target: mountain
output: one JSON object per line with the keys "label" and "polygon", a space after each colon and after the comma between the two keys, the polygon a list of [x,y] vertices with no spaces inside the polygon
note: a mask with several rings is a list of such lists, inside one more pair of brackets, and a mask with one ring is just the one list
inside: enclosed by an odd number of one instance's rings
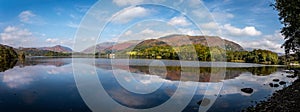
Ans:
{"label": "mountain", "polygon": [[101,52],[106,51],[104,50],[111,47],[115,44],[117,43],[115,42],[103,42],[105,43],[100,43],[94,46],[92,46],[80,52],[87,53]]}
{"label": "mountain", "polygon": [[20,47],[15,49],[16,52],[20,53],[24,52],[26,56],[70,56],[72,52],[72,49],[59,45],[55,45],[57,46],[49,47],[44,47],[36,48],[34,47],[30,48],[26,48]]}
{"label": "mountain", "polygon": [[[217,36],[197,36],[179,35],[172,35],[170,36],[162,37],[157,39],[153,39],[145,40],[139,43],[136,47],[146,47],[161,46],[165,46],[169,44],[167,43],[172,44],[169,46],[179,46],[193,44],[200,44],[205,46],[209,46],[213,47],[222,45],[224,42],[226,50],[237,51],[244,51],[243,47],[236,43],[225,39],[223,39]],[[210,45],[208,45],[208,42],[210,42]],[[189,40],[185,39],[188,38]]]}
{"label": "mountain", "polygon": [[106,50],[114,50],[118,51],[126,49],[135,45],[141,42],[141,40],[131,40],[129,41],[128,41],[116,44],[105,49]]}
{"label": "mountain", "polygon": [[113,50],[117,50],[118,51],[126,49],[135,45],[140,42],[142,41],[140,40],[129,40],[131,41],[120,42],[122,43],[110,42],[106,42],[100,43],[95,46],[92,46],[82,51],[84,53],[93,53],[95,48],[95,52],[104,52]]}
{"label": "mountain", "polygon": [[20,53],[22,52],[25,53],[26,56],[69,56],[71,55],[70,51],[69,53],[65,52],[59,52],[47,50],[43,50],[39,48],[23,48],[19,47],[21,48],[15,49],[15,50]]}
{"label": "mountain", "polygon": [[[141,46],[146,47],[161,46],[159,45],[164,46],[168,44],[168,43],[173,45],[170,46],[179,46],[193,44],[201,44],[205,46],[209,46],[208,45],[207,41],[209,41],[211,47],[223,45],[221,44],[224,43],[227,50],[238,51],[244,51],[243,47],[236,43],[225,39],[223,39],[217,36],[193,36],[185,35],[173,34],[175,35],[170,35],[156,39],[138,40],[132,40],[124,42],[119,43],[113,42],[106,42],[95,45],[97,46],[92,46],[82,51],[84,53],[93,53],[95,48],[96,50],[94,51],[98,52],[115,51],[121,51],[130,48],[137,47],[141,47]],[[186,37],[190,39],[188,40],[184,39],[184,37]]]}
{"label": "mountain", "polygon": [[57,46],[49,47],[45,47],[37,48],[41,50],[46,50],[51,51],[65,53],[71,53],[73,50],[70,48],[63,46],[59,45],[55,45]]}

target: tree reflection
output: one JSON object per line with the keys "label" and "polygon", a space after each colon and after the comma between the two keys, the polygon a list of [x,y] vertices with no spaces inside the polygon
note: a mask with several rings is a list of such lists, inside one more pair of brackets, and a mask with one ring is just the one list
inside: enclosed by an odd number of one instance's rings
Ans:
{"label": "tree reflection", "polygon": [[269,75],[277,71],[277,67],[271,66],[265,66],[263,67],[257,67],[249,68],[248,71],[250,71],[253,75],[264,76]]}
{"label": "tree reflection", "polygon": [[3,72],[14,67],[16,65],[17,61],[18,60],[3,60],[5,61],[1,61],[0,64],[0,72]]}
{"label": "tree reflection", "polygon": [[[269,66],[267,67],[261,67],[241,68],[235,68],[209,67],[189,67],[171,66],[167,66],[166,69],[166,76],[159,76],[165,79],[176,81],[190,81],[190,78],[196,75],[199,75],[199,79],[196,81],[201,82],[219,82],[224,79],[232,79],[239,76],[243,73],[245,72],[249,72],[253,74],[254,75],[260,76],[264,76],[269,75],[277,71],[278,68]],[[114,69],[117,69],[126,70],[132,73],[142,74],[153,75],[158,75],[156,74],[151,74],[149,70],[149,66],[129,66],[129,70],[128,66],[116,65],[114,65]],[[99,64],[96,66],[103,69],[107,69],[112,70],[112,69],[111,65],[103,65]],[[153,70],[157,69],[159,72],[160,67],[151,66],[152,71]],[[185,71],[184,73],[185,77],[181,77],[181,76],[183,72],[183,68]],[[224,72],[226,68],[226,73],[225,77],[222,75]]]}
{"label": "tree reflection", "polygon": [[30,66],[40,65],[51,66],[49,65],[53,66],[60,67],[71,63],[71,60],[66,59],[52,58],[26,58],[26,60],[6,60],[0,61],[0,72],[4,72],[9,69],[13,68],[15,66],[23,67]]}

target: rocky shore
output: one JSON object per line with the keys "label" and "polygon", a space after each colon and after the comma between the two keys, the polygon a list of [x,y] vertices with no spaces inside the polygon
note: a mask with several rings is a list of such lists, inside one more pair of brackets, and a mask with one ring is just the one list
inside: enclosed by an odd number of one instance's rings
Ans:
{"label": "rocky shore", "polygon": [[[299,78],[293,82],[293,84],[281,90],[277,91],[267,100],[257,104],[256,106],[252,107],[250,107],[243,111],[250,112],[262,112],[260,111],[267,112],[282,112],[280,111],[289,112],[300,112],[300,80]],[[295,70],[295,76],[300,76],[299,71],[300,70]]]}

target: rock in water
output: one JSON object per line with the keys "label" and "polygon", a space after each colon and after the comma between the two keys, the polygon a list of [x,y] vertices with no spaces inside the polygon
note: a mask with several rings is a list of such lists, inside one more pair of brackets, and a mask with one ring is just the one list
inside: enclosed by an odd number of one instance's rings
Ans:
{"label": "rock in water", "polygon": [[280,81],[279,84],[281,85],[285,85],[287,83],[284,81]]}
{"label": "rock in water", "polygon": [[242,88],[241,91],[246,93],[251,94],[253,91],[253,89],[251,88]]}
{"label": "rock in water", "polygon": [[269,83],[270,88],[271,87],[274,87],[274,84],[273,83]]}
{"label": "rock in water", "polygon": [[296,75],[288,75],[285,77],[292,78],[294,78],[298,76]]}
{"label": "rock in water", "polygon": [[273,79],[274,82],[279,82],[279,79]]}

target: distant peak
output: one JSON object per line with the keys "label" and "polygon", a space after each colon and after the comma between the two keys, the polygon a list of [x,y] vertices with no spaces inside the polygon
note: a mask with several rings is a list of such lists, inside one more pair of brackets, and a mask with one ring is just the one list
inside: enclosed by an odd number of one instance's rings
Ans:
{"label": "distant peak", "polygon": [[56,46],[48,47],[42,47],[38,49],[53,51],[58,52],[72,52],[73,50],[71,48],[60,45],[54,45]]}

